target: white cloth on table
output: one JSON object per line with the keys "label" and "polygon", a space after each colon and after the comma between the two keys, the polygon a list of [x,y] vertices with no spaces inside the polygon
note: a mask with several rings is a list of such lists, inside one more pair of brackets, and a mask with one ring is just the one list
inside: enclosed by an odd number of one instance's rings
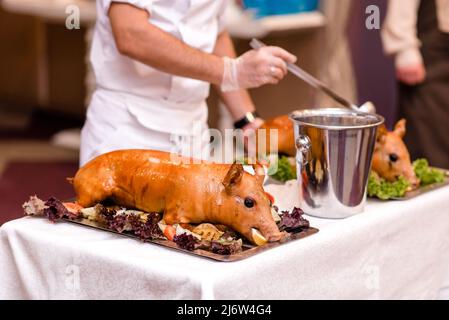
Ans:
{"label": "white cloth on table", "polygon": [[440,288],[449,287],[449,209],[447,202],[449,191],[447,187],[408,201],[400,202],[370,201],[365,213],[343,220],[328,220],[309,218],[312,225],[320,229],[319,233],[302,240],[295,241],[242,261],[231,263],[215,262],[105,232],[61,222],[54,225],[42,218],[31,217],[12,221],[3,225],[0,230],[0,266],[1,274],[0,299],[209,299],[411,299],[438,298]]}

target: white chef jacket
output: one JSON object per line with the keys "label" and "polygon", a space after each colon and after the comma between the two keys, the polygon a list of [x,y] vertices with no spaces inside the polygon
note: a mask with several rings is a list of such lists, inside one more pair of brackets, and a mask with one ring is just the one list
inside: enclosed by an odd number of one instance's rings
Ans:
{"label": "white chef jacket", "polygon": [[[81,145],[81,164],[103,152],[119,149],[126,149],[130,146],[139,147],[139,143],[132,141],[132,137],[126,136],[127,129],[121,126],[120,131],[114,124],[122,122],[123,117],[127,117],[126,123],[129,127],[145,136],[146,141],[154,140],[154,148],[165,149],[155,140],[160,137],[160,132],[181,135],[191,135],[192,125],[199,122],[206,124],[208,114],[205,100],[209,94],[210,84],[206,82],[165,73],[120,54],[115,43],[108,15],[109,8],[112,2],[128,3],[149,12],[149,22],[167,32],[191,46],[208,53],[212,53],[218,34],[224,30],[224,13],[227,0],[97,0],[97,20],[92,43],[91,60],[96,79],[97,91],[90,104],[86,123],[83,129]],[[126,133],[113,136],[117,140],[108,145],[110,131]],[[120,105],[121,111],[116,113],[107,105]],[[104,148],[98,151],[95,147],[100,145]],[[151,143],[140,147],[151,148]]]}

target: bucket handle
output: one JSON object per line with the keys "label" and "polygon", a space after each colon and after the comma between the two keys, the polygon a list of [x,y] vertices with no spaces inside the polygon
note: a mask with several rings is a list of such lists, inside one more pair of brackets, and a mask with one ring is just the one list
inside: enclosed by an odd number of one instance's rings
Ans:
{"label": "bucket handle", "polygon": [[299,135],[297,139],[295,140],[295,144],[297,151],[297,161],[301,166],[305,166],[309,162],[310,158],[311,142],[310,138],[306,135]]}

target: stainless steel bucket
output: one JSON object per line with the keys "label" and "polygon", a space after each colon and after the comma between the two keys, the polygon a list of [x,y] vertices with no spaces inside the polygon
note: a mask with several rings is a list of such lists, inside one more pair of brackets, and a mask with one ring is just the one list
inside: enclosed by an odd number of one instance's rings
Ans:
{"label": "stainless steel bucket", "polygon": [[366,190],[375,144],[377,128],[384,123],[384,118],[378,115],[357,113],[347,109],[316,109],[295,111],[290,116],[294,123],[297,153],[296,157],[301,208],[309,215],[325,218],[343,218],[363,212],[366,201]]}

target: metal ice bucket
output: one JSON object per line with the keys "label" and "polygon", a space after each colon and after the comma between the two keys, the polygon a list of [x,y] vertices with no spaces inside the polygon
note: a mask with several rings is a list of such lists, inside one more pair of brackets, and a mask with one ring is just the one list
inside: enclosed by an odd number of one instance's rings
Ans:
{"label": "metal ice bucket", "polygon": [[295,111],[290,116],[294,123],[295,137],[297,152],[296,158],[301,208],[309,215],[325,218],[343,218],[360,213],[364,210],[368,177],[370,172],[376,137],[377,128],[384,123],[384,118],[378,115],[357,113],[347,109],[318,109]]}

